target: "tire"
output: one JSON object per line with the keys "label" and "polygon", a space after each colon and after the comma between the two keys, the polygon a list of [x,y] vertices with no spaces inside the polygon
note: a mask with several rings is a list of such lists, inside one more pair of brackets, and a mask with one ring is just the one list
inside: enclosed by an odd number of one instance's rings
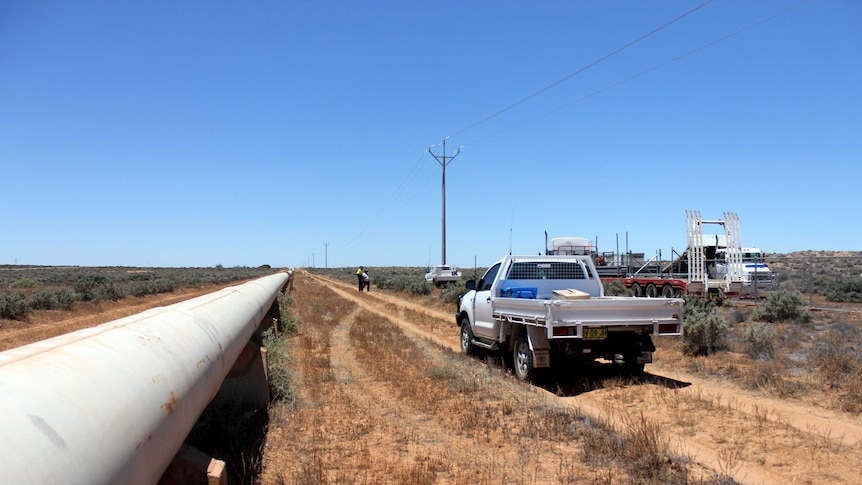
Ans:
{"label": "tire", "polygon": [[466,356],[474,355],[475,349],[471,343],[474,338],[470,325],[469,319],[466,317],[462,317],[460,328],[460,335],[461,353]]}
{"label": "tire", "polygon": [[682,298],[685,296],[685,292],[681,289],[676,289],[674,292],[674,296],[677,298]]}
{"label": "tire", "polygon": [[521,334],[516,338],[513,349],[513,370],[517,378],[524,381],[531,381],[536,377],[536,373],[533,367],[533,356],[525,335]]}
{"label": "tire", "polygon": [[635,376],[643,374],[645,366],[645,364],[641,364],[637,363],[637,355],[625,355],[625,361],[623,367],[624,372],[629,375]]}
{"label": "tire", "polygon": [[662,288],[661,293],[664,298],[670,298],[674,297],[674,288],[669,284],[664,284]]}
{"label": "tire", "polygon": [[672,286],[668,283],[661,287],[661,296],[665,297],[666,298],[673,298],[673,286]]}
{"label": "tire", "polygon": [[651,283],[650,283],[646,286],[646,290],[645,293],[647,297],[652,298],[656,298],[658,295],[658,290],[655,284]]}
{"label": "tire", "polygon": [[641,286],[637,283],[633,283],[630,288],[631,292],[632,292],[632,296],[637,297],[641,297],[642,295],[642,290]]}

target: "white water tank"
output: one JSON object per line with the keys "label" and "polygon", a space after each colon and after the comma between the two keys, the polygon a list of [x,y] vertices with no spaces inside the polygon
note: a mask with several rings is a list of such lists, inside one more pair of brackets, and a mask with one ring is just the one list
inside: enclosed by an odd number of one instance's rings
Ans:
{"label": "white water tank", "polygon": [[592,252],[592,245],[590,239],[581,237],[557,237],[550,240],[547,250],[549,254],[562,255],[590,255]]}

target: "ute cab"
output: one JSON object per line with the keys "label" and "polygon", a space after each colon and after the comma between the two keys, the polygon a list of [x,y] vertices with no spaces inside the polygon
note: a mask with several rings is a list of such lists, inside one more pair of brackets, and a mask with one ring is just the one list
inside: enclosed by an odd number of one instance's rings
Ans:
{"label": "ute cab", "polygon": [[441,286],[450,282],[457,282],[461,280],[461,274],[455,267],[447,265],[434,265],[429,268],[424,277],[426,282],[432,283],[436,286]]}

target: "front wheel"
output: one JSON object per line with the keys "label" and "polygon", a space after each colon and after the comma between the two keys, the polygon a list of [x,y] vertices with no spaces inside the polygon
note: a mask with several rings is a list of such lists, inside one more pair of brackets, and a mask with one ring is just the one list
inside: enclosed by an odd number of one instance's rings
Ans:
{"label": "front wheel", "polygon": [[534,380],[536,373],[533,364],[533,356],[528,343],[523,333],[515,341],[513,352],[513,366],[515,375],[521,380],[527,381]]}
{"label": "front wheel", "polygon": [[460,332],[461,353],[468,356],[474,354],[474,349],[472,345],[472,342],[474,338],[468,317],[464,317],[461,319]]}

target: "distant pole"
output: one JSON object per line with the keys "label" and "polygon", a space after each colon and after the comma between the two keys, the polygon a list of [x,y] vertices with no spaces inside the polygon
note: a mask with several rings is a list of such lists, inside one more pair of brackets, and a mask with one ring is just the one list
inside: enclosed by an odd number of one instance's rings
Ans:
{"label": "distant pole", "polygon": [[323,244],[325,247],[325,269],[328,269],[328,242],[324,242]]}
{"label": "distant pole", "polygon": [[813,254],[810,254],[809,257],[809,308],[813,308]]}
{"label": "distant pole", "polygon": [[315,253],[312,253],[312,268],[316,267],[315,266]]}
{"label": "distant pole", "polygon": [[445,147],[446,143],[446,139],[442,140],[443,151],[443,155],[439,157],[431,151],[429,146],[428,151],[438,162],[442,167],[442,259],[441,264],[446,264],[446,167],[460,152],[460,146],[452,156],[447,157]]}

